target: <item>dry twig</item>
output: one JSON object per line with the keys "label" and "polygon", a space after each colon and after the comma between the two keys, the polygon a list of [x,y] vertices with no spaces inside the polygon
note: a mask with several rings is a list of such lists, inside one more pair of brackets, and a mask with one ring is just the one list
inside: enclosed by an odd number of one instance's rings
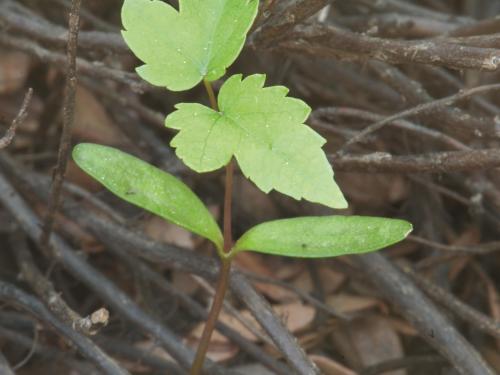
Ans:
{"label": "dry twig", "polygon": [[80,17],[81,0],[73,0],[69,15],[69,32],[67,44],[67,66],[66,79],[63,108],[63,125],[58,154],[58,160],[53,174],[54,179],[48,204],[48,208],[40,241],[41,247],[46,248],[49,242],[50,236],[53,230],[55,216],[58,209],[70,151],[71,143],[72,130],[74,123],[75,102],[77,82],[76,60]]}
{"label": "dry twig", "polygon": [[23,102],[19,111],[14,119],[11,124],[6,133],[0,140],[0,150],[10,145],[15,136],[18,126],[23,123],[26,118],[27,114],[27,109],[31,101],[33,90],[30,88],[24,97]]}

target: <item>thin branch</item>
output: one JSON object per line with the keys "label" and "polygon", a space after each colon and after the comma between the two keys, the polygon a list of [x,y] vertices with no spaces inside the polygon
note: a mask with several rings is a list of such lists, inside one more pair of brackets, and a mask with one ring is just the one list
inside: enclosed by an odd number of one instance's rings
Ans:
{"label": "thin branch", "polygon": [[421,356],[414,356],[389,360],[367,367],[360,371],[360,375],[372,375],[385,374],[392,371],[390,370],[409,369],[415,369],[425,365],[432,365],[434,370],[441,365],[446,365],[447,361],[443,358],[435,355],[423,355]]}
{"label": "thin branch", "polygon": [[[129,266],[139,270],[144,277],[149,280],[159,288],[179,300],[180,304],[185,308],[186,312],[200,319],[207,319],[208,313],[206,309],[188,295],[180,291],[167,281],[166,279],[156,272],[143,261],[131,256],[123,251],[120,253],[116,249],[112,249],[124,262],[129,264]],[[239,333],[220,321],[216,322],[216,329],[240,347],[244,351],[270,369],[278,374],[287,375],[290,373],[290,369],[275,359],[263,350],[257,345],[246,339]]]}
{"label": "thin branch", "polygon": [[6,133],[0,140],[0,150],[10,145],[15,136],[18,126],[24,122],[27,116],[27,110],[32,98],[33,93],[33,89],[30,87],[24,97],[21,107],[16,116],[12,122]]}
{"label": "thin branch", "polygon": [[[91,266],[57,235],[52,235],[49,243],[53,256],[76,278],[84,283],[125,317],[158,339],[169,353],[182,365],[187,369],[190,365],[193,355],[192,351],[181,344],[181,340],[167,328],[160,323],[144,313],[135,302],[111,282],[102,274]],[[19,195],[6,178],[0,172],[0,202],[14,217],[26,233],[32,240],[36,241],[40,238],[41,232],[38,218]],[[209,361],[205,367],[208,374],[224,374],[229,373]],[[107,218],[104,222],[110,222]]]}
{"label": "thin branch", "polygon": [[41,248],[46,248],[49,242],[50,236],[53,230],[54,223],[56,212],[58,211],[61,193],[66,173],[67,164],[71,146],[72,131],[74,123],[75,103],[77,82],[76,59],[78,43],[78,34],[80,26],[80,16],[81,0],[73,0],[69,15],[69,32],[67,44],[67,64],[66,81],[63,108],[63,125],[58,154],[57,164],[54,171],[54,179],[48,204],[48,208],[44,223],[42,235],[40,239]]}
{"label": "thin branch", "polygon": [[369,278],[388,299],[419,331],[424,339],[450,361],[459,373],[465,375],[494,375],[493,371],[471,344],[459,333],[451,323],[435,306],[413,283],[406,275],[381,254],[377,253],[358,255],[354,258]]}
{"label": "thin branch", "polygon": [[413,235],[409,235],[406,240],[413,242],[433,248],[439,250],[454,253],[457,255],[485,255],[493,252],[500,251],[500,241],[494,241],[471,246],[449,245],[443,244],[428,240],[424,238],[417,236]]}
{"label": "thin branch", "polygon": [[13,370],[10,366],[7,360],[2,353],[1,351],[0,354],[0,374],[5,375],[15,375]]}
{"label": "thin branch", "polygon": [[282,11],[272,15],[263,26],[257,29],[249,38],[249,43],[253,43],[255,41],[256,43],[274,41],[283,37],[298,24],[307,19],[332,2],[334,0],[299,0],[297,1],[290,1],[288,6],[284,7]]}
{"label": "thin branch", "polygon": [[61,335],[77,347],[82,354],[104,371],[105,374],[114,375],[129,375],[129,372],[119,366],[114,360],[109,357],[87,337],[75,331],[71,328],[57,319],[40,301],[24,292],[12,285],[0,280],[0,300],[19,305],[47,324],[51,326]]}
{"label": "thin branch", "polygon": [[497,339],[500,339],[500,322],[495,321],[486,315],[474,309],[458,299],[449,292],[435,284],[420,274],[416,272],[409,266],[405,266],[401,269],[408,275],[434,300],[441,305],[446,307],[451,313],[469,323],[476,329],[492,336]]}
{"label": "thin branch", "polygon": [[304,291],[290,283],[269,277],[253,273],[247,272],[243,272],[244,275],[253,280],[257,281],[261,283],[277,285],[283,288],[290,290],[302,299],[313,306],[314,306],[326,313],[330,315],[334,318],[339,319],[343,321],[351,321],[352,317],[349,315],[344,313],[337,310],[308,293]]}
{"label": "thin branch", "polygon": [[[185,375],[186,373],[179,365],[170,360],[165,359],[151,352],[151,349],[147,348],[142,348],[138,345],[134,345],[134,343],[128,343],[121,339],[114,339],[100,335],[96,339],[97,343],[107,350],[109,352],[116,356],[124,359],[127,361],[135,361],[143,365],[146,365],[154,369],[162,370],[162,374],[175,375]],[[151,345],[156,347],[156,342]]]}
{"label": "thin branch", "polygon": [[383,152],[378,152],[362,155],[328,155],[336,170],[375,173],[399,173],[403,174],[418,173],[443,173],[466,172],[475,172],[500,167],[500,149],[486,149],[484,150],[458,151],[440,152],[417,155],[396,156]]}
{"label": "thin branch", "polygon": [[[96,371],[96,368],[92,362],[84,362],[75,359],[70,356],[61,353],[60,348],[45,346],[41,343],[36,341],[36,337],[32,338],[20,333],[20,330],[12,328],[11,329],[0,326],[0,336],[16,345],[16,347],[28,350],[28,354],[34,350],[34,354],[42,356],[44,358],[62,362],[71,368],[85,374],[89,374]],[[26,322],[34,332],[39,331],[35,321],[30,320]]]}
{"label": "thin branch", "polygon": [[18,233],[12,235],[11,242],[15,257],[22,274],[23,280],[27,282],[33,289],[38,296],[43,300],[48,307],[57,317],[77,331],[87,335],[94,335],[103,327],[107,325],[109,317],[109,312],[103,308],[98,310],[86,317],[82,317],[76,312],[68,306],[59,293],[55,289],[53,285],[42,273],[36,265],[23,235]]}
{"label": "thin branch", "polygon": [[[92,62],[82,58],[76,58],[77,66],[80,74],[86,75],[105,80],[112,80],[122,84],[128,85],[133,91],[140,93],[147,91],[151,91],[153,87],[145,82],[138,79],[137,75],[116,69],[110,68],[99,62]],[[66,65],[67,61],[64,55],[58,52],[53,52],[30,40],[12,36],[6,33],[0,33],[0,44],[13,49],[23,51],[45,63],[49,63],[56,68],[63,69]]]}
{"label": "thin branch", "polygon": [[316,57],[330,57],[348,60],[365,61],[369,59],[374,59],[394,64],[411,63],[417,63],[440,66],[456,69],[472,69],[484,71],[496,71],[500,66],[500,50],[489,48],[482,48],[466,46],[441,41],[437,39],[428,39],[413,41],[379,38],[358,34],[329,25],[317,24],[302,26],[296,26],[294,30],[286,34],[286,39],[280,42],[273,48],[289,52],[307,53]]}
{"label": "thin branch", "polygon": [[[0,3],[0,24],[8,26],[11,31],[28,36],[32,39],[49,43],[51,48],[63,48],[67,45],[68,35],[68,29],[49,22],[41,17],[31,16],[29,17],[17,11],[7,2]],[[79,35],[79,48],[94,51],[98,49],[106,52],[125,53],[129,54],[131,52],[118,32],[82,31]],[[20,4],[16,4],[17,8],[25,8]]]}
{"label": "thin branch", "polygon": [[426,103],[421,104],[387,117],[383,120],[377,122],[369,126],[345,143],[338,152],[339,155],[345,153],[350,146],[363,140],[367,136],[396,120],[425,113],[428,113],[442,107],[448,106],[459,101],[470,97],[476,95],[488,92],[495,91],[500,89],[500,84],[488,84],[465,90],[460,90],[458,93],[439,99]]}
{"label": "thin branch", "polygon": [[[389,125],[400,128],[433,140],[441,142],[448,146],[458,150],[470,150],[471,148],[458,140],[440,131],[422,126],[418,124],[404,120],[396,120],[388,124]],[[336,116],[358,118],[363,120],[374,121],[381,121],[386,117],[383,115],[355,108],[343,107],[323,107],[315,110],[311,115],[309,120],[314,127],[319,117],[326,117],[330,118]],[[320,126],[326,129],[334,127],[334,124],[328,124],[331,126]],[[318,125],[326,125],[323,123]]]}

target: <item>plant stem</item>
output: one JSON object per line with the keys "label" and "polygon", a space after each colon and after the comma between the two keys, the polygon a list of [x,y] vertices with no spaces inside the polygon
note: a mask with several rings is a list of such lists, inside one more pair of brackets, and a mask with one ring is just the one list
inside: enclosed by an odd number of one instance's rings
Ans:
{"label": "plant stem", "polygon": [[208,95],[211,107],[216,111],[218,111],[218,106],[216,98],[212,87],[210,82],[203,80],[204,85]]}
{"label": "plant stem", "polygon": [[225,190],[223,218],[223,229],[224,251],[225,254],[229,253],[231,249],[233,244],[232,235],[232,217],[231,213],[232,203],[232,194],[234,167],[234,163],[232,159],[226,167],[225,186]]}
{"label": "plant stem", "polygon": [[[199,375],[201,372],[213,331],[214,331],[217,320],[223,305],[225,295],[228,287],[232,258],[225,258],[221,257],[221,264],[214,298],[197,350],[195,358],[190,371],[190,375]],[[232,159],[226,167],[225,188],[223,222],[223,235],[224,241],[223,248],[224,254],[228,254],[232,247],[232,218],[231,214],[234,165]],[[212,108],[217,111],[218,107],[214,92],[210,83],[204,80],[204,84],[208,94]]]}
{"label": "plant stem", "polygon": [[211,337],[213,332],[220,312],[223,304],[225,293],[227,289],[229,278],[231,263],[231,259],[222,259],[220,271],[214,300],[201,337],[194,361],[191,368],[190,375],[199,375],[201,372],[204,360],[207,352]]}

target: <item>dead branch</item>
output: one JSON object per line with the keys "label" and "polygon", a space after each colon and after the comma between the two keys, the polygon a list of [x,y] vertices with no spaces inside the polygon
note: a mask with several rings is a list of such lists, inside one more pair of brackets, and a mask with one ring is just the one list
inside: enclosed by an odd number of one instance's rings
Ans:
{"label": "dead branch", "polygon": [[[179,291],[163,277],[153,270],[144,262],[123,252],[118,254],[116,247],[112,250],[125,262],[131,267],[140,270],[141,274],[162,290],[172,296],[178,299],[181,305],[183,305],[187,312],[202,320],[206,319],[209,312],[189,296]],[[236,344],[249,355],[264,365],[277,374],[286,375],[290,374],[291,370],[279,362],[264,351],[258,346],[249,341],[243,337],[237,332],[222,322],[216,322],[216,329]]]}
{"label": "dead branch", "polygon": [[[76,277],[113,306],[116,310],[159,340],[169,353],[185,368],[189,368],[193,355],[192,351],[180,344],[181,340],[168,329],[144,313],[129,297],[83,259],[57,235],[52,235],[49,243],[54,257]],[[29,237],[34,241],[38,241],[42,232],[39,226],[39,220],[4,176],[0,172],[0,201],[9,211]],[[230,374],[218,366],[209,363],[205,367],[207,374]]]}
{"label": "dead branch", "polygon": [[405,369],[405,368],[409,369],[416,368],[420,366],[429,365],[433,365],[434,368],[441,365],[445,365],[445,360],[441,357],[433,355],[429,355],[425,356],[416,356],[394,359],[372,365],[361,370],[360,375],[373,375],[384,374],[392,370]]}
{"label": "dead branch", "polygon": [[416,272],[409,266],[405,266],[401,269],[408,275],[423,289],[425,293],[429,295],[434,301],[447,308],[451,313],[468,322],[475,328],[484,332],[500,340],[500,323],[495,321],[489,317],[467,305],[459,300],[449,292],[435,284],[424,276]]}
{"label": "dead branch", "polygon": [[0,354],[0,374],[5,375],[15,375],[7,360],[2,353],[1,351]]}
{"label": "dead branch", "polygon": [[277,42],[272,48],[284,52],[307,54],[319,57],[327,57],[351,61],[365,61],[369,59],[374,59],[393,64],[416,63],[447,67],[453,69],[469,69],[495,71],[500,67],[500,50],[489,48],[482,48],[467,46],[444,42],[437,39],[412,41],[377,38],[354,33],[334,26],[318,24],[296,26],[294,30],[286,34],[283,40]]}
{"label": "dead branch", "polygon": [[455,151],[430,153],[418,155],[395,156],[385,152],[378,152],[362,155],[330,155],[329,158],[337,171],[349,171],[375,173],[401,173],[405,174],[418,173],[443,173],[466,172],[475,172],[500,167],[500,150],[496,149],[487,149],[485,150]]}
{"label": "dead branch", "polygon": [[60,295],[55,289],[52,283],[44,276],[35,263],[23,235],[18,233],[12,235],[11,242],[14,250],[13,252],[24,280],[30,285],[35,292],[45,303],[51,311],[62,321],[77,331],[86,335],[94,335],[104,326],[108,325],[109,312],[103,308],[98,310],[86,317],[82,317],[67,305]]}
{"label": "dead branch", "polygon": [[[5,1],[0,6],[0,24],[12,31],[28,36],[33,39],[49,43],[51,47],[64,48],[67,44],[69,36],[68,30],[63,27],[53,24],[39,17],[27,17],[18,10],[26,8],[22,5],[17,3],[15,9],[9,1]],[[119,33],[115,32],[85,31],[79,33],[78,44],[81,49],[94,51],[98,49],[102,51],[130,54],[129,50]]]}
{"label": "dead branch", "polygon": [[452,325],[436,308],[428,299],[404,274],[382,255],[377,253],[373,253],[358,256],[354,259],[363,269],[370,280],[376,284],[380,292],[384,294],[395,307],[417,328],[424,339],[433,347],[452,363],[456,370],[462,375],[494,375],[493,371],[470,344],[462,337]]}
{"label": "dead branch", "polygon": [[20,306],[31,313],[39,319],[52,327],[61,335],[78,348],[81,353],[106,373],[110,375],[129,375],[129,372],[119,366],[114,360],[109,357],[87,337],[73,330],[72,328],[61,322],[36,298],[25,293],[13,285],[0,281],[0,299],[7,302]]}
{"label": "dead branch", "polygon": [[[316,109],[311,115],[309,121],[312,126],[318,126],[326,130],[330,130],[334,124],[327,123],[318,119],[322,117],[330,118],[335,117],[347,117],[356,118],[367,121],[381,121],[386,117],[375,113],[354,108],[342,107],[325,107]],[[449,147],[459,150],[471,150],[468,146],[456,139],[440,131],[425,127],[415,123],[404,120],[396,120],[387,125],[389,125],[400,128],[433,140],[438,141]]]}
{"label": "dead branch", "polygon": [[[77,67],[80,74],[91,76],[100,79],[109,80],[113,80],[119,83],[127,85],[133,90],[140,93],[153,90],[152,86],[144,82],[139,80],[135,74],[129,73],[121,70],[110,68],[99,62],[91,62],[82,58],[76,58]],[[49,63],[53,66],[62,69],[66,66],[66,59],[64,55],[58,52],[51,51],[34,42],[27,39],[12,36],[5,33],[0,33],[0,44],[15,50],[20,50],[27,53],[45,63]]]}
{"label": "dead branch", "polygon": [[[201,255],[194,255],[180,248],[154,242],[138,232],[133,232],[126,228],[89,212],[76,208],[74,204],[67,204],[62,207],[65,214],[87,228],[107,246],[121,252],[126,250],[135,256],[168,265],[176,269],[196,274],[214,281],[218,271],[216,262]],[[169,350],[174,345],[171,354],[181,361],[190,363],[183,347],[177,348],[179,339],[170,332],[147,316],[122,292],[80,258],[75,257],[68,245],[57,237],[54,248],[58,259],[73,272],[75,276],[90,287],[129,319],[156,337]],[[276,345],[282,352],[289,363],[300,373],[314,374],[317,370],[283,325],[282,321],[275,315],[267,302],[257,293],[244,276],[237,272],[232,272],[230,285],[232,290],[249,309],[258,321],[273,339]],[[45,200],[49,187],[47,177],[34,174],[18,165],[5,155],[0,155],[0,164],[17,178],[31,186],[34,194],[38,194]],[[32,223],[34,216],[15,191],[10,187],[11,194],[17,197],[16,202],[12,208],[19,222],[27,224],[23,228],[31,238],[39,232],[39,228]],[[0,183],[3,178],[0,173]]]}
{"label": "dead branch", "polygon": [[55,215],[59,207],[60,198],[65,177],[71,144],[72,130],[74,123],[75,102],[77,82],[76,59],[78,43],[78,35],[79,31],[81,0],[73,0],[69,16],[69,33],[67,43],[67,52],[66,77],[63,106],[62,110],[63,116],[63,125],[58,152],[58,160],[54,170],[51,191],[48,203],[48,207],[44,222],[40,243],[42,248],[46,248],[53,230]]}
{"label": "dead branch", "polygon": [[478,94],[499,90],[500,88],[500,84],[489,84],[468,89],[449,96],[419,105],[387,117],[383,120],[377,122],[369,126],[345,143],[338,152],[340,154],[344,153],[350,146],[360,141],[368,135],[380,129],[395,120],[430,112],[443,107],[448,106],[456,102]]}
{"label": "dead branch", "polygon": [[27,116],[27,109],[31,101],[33,90],[30,88],[25,95],[23,102],[16,116],[12,122],[6,133],[0,140],[0,150],[10,145],[15,136],[18,126],[24,122]]}

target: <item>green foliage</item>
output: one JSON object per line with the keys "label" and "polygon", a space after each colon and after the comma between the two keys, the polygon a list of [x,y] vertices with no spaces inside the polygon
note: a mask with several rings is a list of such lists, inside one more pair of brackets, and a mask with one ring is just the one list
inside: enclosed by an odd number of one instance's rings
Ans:
{"label": "green foliage", "polygon": [[218,99],[219,113],[200,104],[184,103],[176,105],[177,110],[167,117],[166,126],[180,131],[173,139],[171,145],[176,148],[177,155],[191,168],[199,172],[213,171],[227,164],[234,154],[243,173],[266,193],[273,189],[297,199],[303,198],[335,208],[346,208],[347,203],[333,178],[333,171],[321,147],[326,141],[309,127],[303,124],[310,112],[310,107],[301,100],[287,97],[288,89],[282,86],[264,87],[265,75],[256,74],[243,79],[241,75],[234,75],[225,82],[220,91]]}
{"label": "green foliage", "polygon": [[381,249],[404,239],[412,231],[412,226],[409,222],[402,220],[373,217],[353,216],[327,216],[323,217],[305,217],[272,221],[255,226],[244,234],[235,244],[234,253],[245,250],[251,250],[263,253],[287,256],[311,258],[326,257],[370,252]]}
{"label": "green foliage", "polygon": [[[243,79],[241,75],[234,75],[223,84],[218,97],[218,109],[213,109],[197,103],[182,103],[165,119],[166,126],[179,131],[171,143],[179,157],[191,168],[199,172],[213,171],[227,165],[234,156],[244,174],[266,193],[273,189],[297,199],[305,199],[334,208],[345,208],[348,204],[335,181],[331,167],[322,148],[326,140],[303,123],[312,111],[304,101],[286,96],[289,90],[282,86],[264,87],[265,75],[255,74]],[[78,165],[119,197],[204,237],[215,243],[221,257],[231,257],[241,251],[255,251],[270,254],[299,257],[328,257],[374,251],[403,240],[412,230],[412,224],[402,220],[354,216],[307,217],[274,221],[260,224],[246,232],[237,242],[229,254],[224,254],[222,234],[212,216],[200,200],[187,186],[170,175],[130,155],[109,147],[82,143],[74,149],[73,156]],[[189,89],[204,79],[210,81],[220,78],[240,52],[246,35],[256,15],[259,0],[180,0],[180,12],[160,0],[125,0],[122,12],[124,38],[133,51],[146,64],[138,68],[138,73],[150,83],[176,90]]]}
{"label": "green foliage", "polygon": [[222,249],[222,237],[219,227],[210,213],[197,196],[191,191],[189,187],[171,175],[135,157],[113,148],[94,144],[80,144],[73,149],[73,158],[80,168],[104,185],[108,189],[122,199],[140,207],[184,228],[202,236],[212,241],[218,249]]}
{"label": "green foliage", "polygon": [[212,81],[221,77],[239,54],[244,44],[246,35],[256,16],[258,8],[258,0],[180,0],[180,12],[160,0],[125,0],[122,10],[122,22],[125,29],[122,34],[127,44],[139,59],[146,64],[137,69],[138,74],[153,85],[164,86],[173,91],[180,91],[192,88],[203,79]]}

